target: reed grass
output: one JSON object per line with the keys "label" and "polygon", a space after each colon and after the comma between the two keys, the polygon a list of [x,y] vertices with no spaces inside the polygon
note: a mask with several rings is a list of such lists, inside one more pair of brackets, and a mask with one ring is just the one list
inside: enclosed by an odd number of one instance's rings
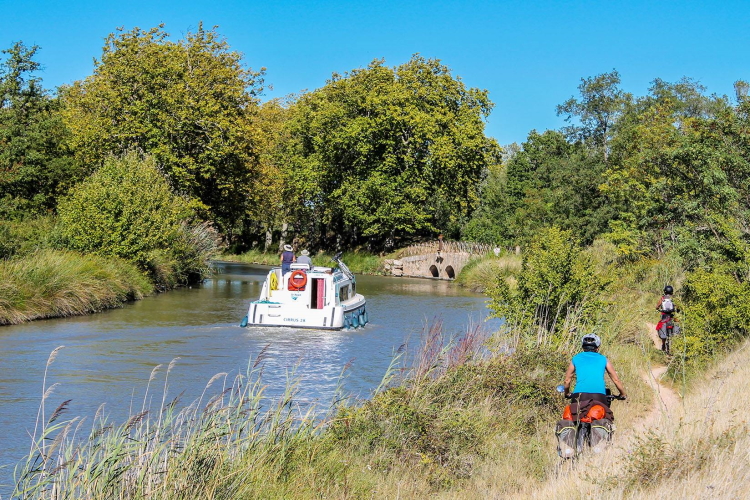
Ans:
{"label": "reed grass", "polygon": [[105,258],[66,251],[42,250],[23,257],[0,261],[0,325],[16,324],[35,319],[80,315],[121,306],[124,302],[141,298],[152,291],[152,286],[148,279],[132,265],[119,259]]}
{"label": "reed grass", "polygon": [[508,279],[512,279],[521,268],[522,262],[521,256],[513,254],[505,254],[497,257],[491,254],[472,259],[461,271],[456,278],[456,282],[460,285],[479,293],[483,292],[495,282],[498,277]]}

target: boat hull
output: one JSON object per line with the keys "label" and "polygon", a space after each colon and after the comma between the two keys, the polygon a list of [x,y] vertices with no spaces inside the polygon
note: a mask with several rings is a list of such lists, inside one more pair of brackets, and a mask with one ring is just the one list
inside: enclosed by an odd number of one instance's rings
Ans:
{"label": "boat hull", "polygon": [[286,304],[269,301],[255,301],[250,304],[248,311],[246,326],[251,327],[275,326],[300,328],[337,330],[362,326],[367,323],[366,301],[362,295],[357,295],[345,303],[335,306],[329,306],[318,309],[292,307]]}

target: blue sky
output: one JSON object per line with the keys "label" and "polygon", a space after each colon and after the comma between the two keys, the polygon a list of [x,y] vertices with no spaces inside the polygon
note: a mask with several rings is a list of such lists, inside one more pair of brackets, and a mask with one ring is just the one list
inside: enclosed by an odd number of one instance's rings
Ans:
{"label": "blue sky", "polygon": [[733,82],[739,79],[750,80],[750,3],[739,1],[618,1],[436,1],[345,1],[165,0],[111,2],[43,0],[0,0],[0,48],[7,48],[18,39],[41,47],[38,59],[46,69],[40,75],[49,89],[91,75],[93,59],[100,56],[104,38],[119,26],[149,28],[165,22],[165,29],[178,39],[202,21],[206,27],[217,25],[233,49],[242,52],[249,68],[267,67],[266,82],[274,86],[265,95],[266,99],[321,87],[333,72],[341,73],[365,66],[375,58],[384,58],[389,66],[404,63],[415,53],[441,60],[469,86],[487,89],[495,106],[485,130],[502,144],[523,141],[530,130],[556,129],[564,125],[554,108],[576,92],[580,79],[616,69],[621,73],[623,89],[641,96],[655,77],[674,82],[686,75],[701,82],[711,93],[733,95]]}

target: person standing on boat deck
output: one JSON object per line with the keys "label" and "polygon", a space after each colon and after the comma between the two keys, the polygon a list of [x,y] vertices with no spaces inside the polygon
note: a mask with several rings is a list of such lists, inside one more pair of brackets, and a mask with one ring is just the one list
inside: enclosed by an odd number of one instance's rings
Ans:
{"label": "person standing on boat deck", "polygon": [[293,250],[291,245],[287,244],[283,245],[283,250],[280,261],[282,270],[282,276],[290,271],[291,266],[296,260]]}
{"label": "person standing on boat deck", "polygon": [[301,252],[301,256],[296,259],[296,263],[301,264],[307,264],[309,269],[312,269],[312,263],[308,250],[304,249]]}

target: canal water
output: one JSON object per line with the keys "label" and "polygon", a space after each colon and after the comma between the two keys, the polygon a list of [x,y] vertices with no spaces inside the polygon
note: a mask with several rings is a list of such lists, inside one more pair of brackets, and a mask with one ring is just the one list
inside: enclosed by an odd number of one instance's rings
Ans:
{"label": "canal water", "polygon": [[164,390],[166,366],[176,359],[167,379],[167,402],[181,393],[184,405],[198,398],[209,380],[217,373],[227,372],[229,383],[239,373],[245,373],[249,363],[265,348],[263,379],[270,397],[281,394],[292,375],[299,383],[298,403],[326,408],[341,386],[345,395],[365,399],[379,385],[398,347],[408,344],[407,353],[417,350],[425,325],[441,320],[446,337],[459,335],[478,323],[491,330],[497,323],[482,323],[486,317],[485,299],[446,281],[364,276],[357,276],[357,290],[366,297],[370,324],[354,331],[316,331],[287,328],[239,328],[249,301],[258,297],[268,268],[236,263],[216,263],[217,275],[198,286],[153,296],[118,309],[83,317],[39,321],[17,326],[0,327],[0,448],[0,494],[6,499],[14,465],[28,452],[43,391],[43,381],[48,357],[55,348],[64,345],[47,371],[46,388],[58,383],[46,404],[47,414],[63,401],[71,400],[66,418],[77,416],[92,418],[101,404],[113,423],[120,423],[140,409],[153,368],[163,364],[149,390],[158,408]]}

